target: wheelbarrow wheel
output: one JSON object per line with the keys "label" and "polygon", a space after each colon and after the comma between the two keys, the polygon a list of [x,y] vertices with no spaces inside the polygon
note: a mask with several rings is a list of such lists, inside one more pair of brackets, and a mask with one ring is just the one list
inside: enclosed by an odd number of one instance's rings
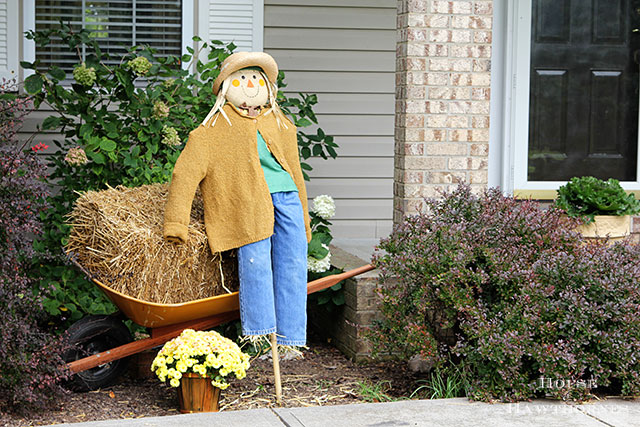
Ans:
{"label": "wheelbarrow wheel", "polygon": [[[109,315],[90,315],[76,322],[67,330],[67,341],[71,346],[63,355],[64,361],[68,363],[77,360],[129,343],[133,339],[128,329],[121,320]],[[95,390],[110,385],[126,370],[128,363],[128,358],[122,358],[76,374],[72,378],[69,384],[70,388],[80,391]]]}

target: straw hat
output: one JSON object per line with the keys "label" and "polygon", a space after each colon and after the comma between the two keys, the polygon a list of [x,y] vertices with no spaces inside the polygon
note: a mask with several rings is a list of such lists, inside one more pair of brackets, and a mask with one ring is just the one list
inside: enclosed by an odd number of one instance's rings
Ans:
{"label": "straw hat", "polygon": [[262,69],[271,83],[277,82],[278,68],[277,63],[269,54],[262,52],[237,52],[226,58],[222,63],[219,76],[215,80],[213,84],[213,92],[217,94],[223,81],[234,72],[244,68],[256,66]]}

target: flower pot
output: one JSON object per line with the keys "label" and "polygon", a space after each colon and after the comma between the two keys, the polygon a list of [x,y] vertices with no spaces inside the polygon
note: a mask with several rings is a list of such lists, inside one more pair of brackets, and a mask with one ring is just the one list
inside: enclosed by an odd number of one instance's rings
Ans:
{"label": "flower pot", "polygon": [[594,222],[581,226],[579,226],[577,230],[587,239],[603,239],[607,238],[611,241],[621,240],[630,234],[631,215],[621,216],[594,216]]}
{"label": "flower pot", "polygon": [[203,412],[219,412],[219,407],[220,389],[211,384],[211,379],[194,373],[184,373],[180,381],[180,385],[177,390],[180,407],[180,412],[184,413]]}

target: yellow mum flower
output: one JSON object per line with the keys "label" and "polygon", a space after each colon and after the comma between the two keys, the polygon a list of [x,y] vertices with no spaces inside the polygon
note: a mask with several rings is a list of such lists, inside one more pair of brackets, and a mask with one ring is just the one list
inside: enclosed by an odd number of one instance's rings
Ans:
{"label": "yellow mum flower", "polygon": [[213,331],[204,332],[186,329],[179,336],[167,342],[159,352],[152,364],[152,369],[163,382],[168,378],[172,386],[179,383],[183,373],[192,372],[203,376],[218,377],[218,381],[212,380],[212,384],[222,389],[227,388],[229,384],[224,377],[232,373],[238,378],[244,378],[249,365],[249,355],[242,352],[240,348],[232,341]]}

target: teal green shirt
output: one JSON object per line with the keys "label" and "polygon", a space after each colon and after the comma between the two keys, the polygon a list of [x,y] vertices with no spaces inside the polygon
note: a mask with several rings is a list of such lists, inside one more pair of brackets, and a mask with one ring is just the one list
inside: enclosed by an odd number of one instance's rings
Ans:
{"label": "teal green shirt", "polygon": [[260,132],[257,132],[257,144],[260,161],[265,177],[270,193],[297,191],[297,188],[289,173],[284,170],[269,150]]}

